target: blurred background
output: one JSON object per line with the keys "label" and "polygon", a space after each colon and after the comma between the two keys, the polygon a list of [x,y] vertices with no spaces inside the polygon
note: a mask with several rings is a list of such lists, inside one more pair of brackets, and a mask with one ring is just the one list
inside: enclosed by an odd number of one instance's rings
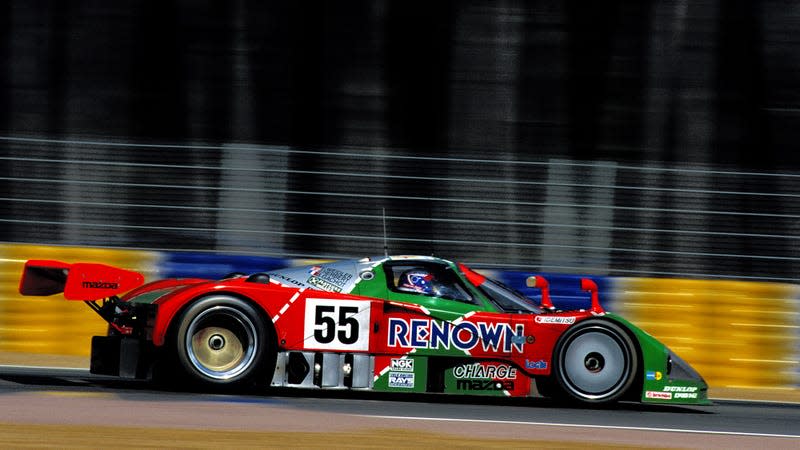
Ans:
{"label": "blurred background", "polygon": [[[391,253],[434,254],[503,273],[513,270],[612,277],[608,300],[707,371],[720,365],[773,376],[743,384],[796,387],[798,378],[800,154],[794,150],[800,135],[800,4],[782,1],[482,1],[350,1],[346,2],[172,1],[10,1],[0,4],[0,237],[5,246],[0,317],[30,317],[28,304],[14,298],[20,262],[56,248],[82,249],[105,249],[146,252],[145,261],[173,259],[175,254],[255,255],[285,260],[338,258],[382,254],[385,242]],[[5,326],[5,341],[30,342],[24,326]],[[172,270],[148,261],[143,270],[156,277]]]}

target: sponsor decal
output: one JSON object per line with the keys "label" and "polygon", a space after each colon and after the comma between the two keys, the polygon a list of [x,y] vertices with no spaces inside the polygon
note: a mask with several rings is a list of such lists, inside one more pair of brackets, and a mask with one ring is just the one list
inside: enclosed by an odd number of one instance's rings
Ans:
{"label": "sponsor decal", "polygon": [[113,282],[91,281],[83,281],[80,285],[84,288],[99,289],[119,289],[119,283]]}
{"label": "sponsor decal", "polygon": [[666,386],[663,388],[663,392],[697,392],[698,388],[697,387],[687,386]]}
{"label": "sponsor decal", "polygon": [[313,276],[317,276],[320,272],[322,269],[322,267],[317,265],[313,266],[311,266],[308,270],[309,275]]}
{"label": "sponsor decal", "polygon": [[342,288],[326,281],[319,279],[315,277],[311,277],[306,281],[310,284],[322,290],[330,292],[341,292]]}
{"label": "sponsor decal", "polygon": [[387,343],[388,347],[398,347],[422,349],[448,349],[453,348],[464,351],[470,351],[480,344],[484,351],[522,352],[526,340],[522,338],[524,327],[520,324],[516,325],[516,331],[509,323],[463,322],[456,324],[450,322],[425,319],[415,319],[389,318]]}
{"label": "sponsor decal", "polygon": [[308,271],[311,275],[308,280],[309,283],[325,290],[334,291],[331,286],[336,288],[335,292],[340,292],[345,285],[353,278],[352,274],[330,267],[325,267],[318,270]]}
{"label": "sponsor decal", "polygon": [[398,358],[392,358],[391,361],[391,370],[395,371],[399,371],[414,372],[414,359]]}
{"label": "sponsor decal", "polygon": [[645,395],[647,399],[654,399],[671,400],[673,394],[670,392],[648,391],[647,390]]}
{"label": "sponsor decal", "polygon": [[514,382],[509,380],[498,381],[490,380],[475,380],[459,379],[456,383],[456,388],[460,390],[471,390],[492,391],[494,390],[499,391],[503,390],[510,391],[514,391]]}
{"label": "sponsor decal", "polygon": [[661,380],[663,376],[662,372],[656,371],[650,371],[646,372],[646,379],[649,380]]}
{"label": "sponsor decal", "polygon": [[545,361],[543,360],[533,361],[525,359],[525,368],[527,369],[531,369],[540,370],[547,369],[548,365],[549,364]]}
{"label": "sponsor decal", "polygon": [[567,325],[575,323],[576,317],[572,316],[568,317],[560,316],[535,316],[535,323],[546,324],[560,324]]}
{"label": "sponsor decal", "polygon": [[414,388],[414,373],[400,372],[388,372],[388,386],[394,388]]}
{"label": "sponsor decal", "polygon": [[454,377],[458,379],[485,378],[490,378],[494,380],[516,379],[517,373],[517,369],[505,364],[488,364],[474,363],[454,367],[453,372]]}
{"label": "sponsor decal", "polygon": [[698,394],[697,393],[677,392],[673,395],[675,399],[696,399]]}
{"label": "sponsor decal", "polygon": [[276,278],[297,286],[304,286],[306,285],[302,282],[287,276],[279,273],[275,273],[269,272],[271,273],[268,273],[271,278]]}

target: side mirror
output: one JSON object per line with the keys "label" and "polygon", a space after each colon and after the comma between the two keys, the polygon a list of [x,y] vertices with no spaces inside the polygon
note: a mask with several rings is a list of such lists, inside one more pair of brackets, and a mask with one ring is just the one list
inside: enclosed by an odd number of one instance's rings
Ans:
{"label": "side mirror", "polygon": [[531,276],[526,279],[526,283],[527,287],[534,288],[539,288],[541,291],[541,304],[543,308],[553,309],[554,307],[549,294],[549,284],[545,278],[541,276],[537,275],[535,276]]}
{"label": "side mirror", "polygon": [[582,278],[580,285],[581,289],[585,291],[589,291],[591,294],[591,305],[592,303],[591,311],[595,313],[605,313],[604,309],[600,305],[598,293],[598,287],[596,283],[592,280],[587,278]]}

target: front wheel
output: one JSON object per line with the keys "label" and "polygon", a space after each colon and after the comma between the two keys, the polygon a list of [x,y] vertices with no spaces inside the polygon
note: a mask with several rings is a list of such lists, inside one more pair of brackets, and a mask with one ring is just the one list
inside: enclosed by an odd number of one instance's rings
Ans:
{"label": "front wheel", "polygon": [[174,339],[179,364],[192,381],[206,387],[240,387],[262,380],[275,357],[274,342],[262,317],[254,307],[239,298],[224,296],[212,296],[203,298],[190,305],[180,317]]}
{"label": "front wheel", "polygon": [[620,326],[605,320],[588,320],[577,325],[563,335],[556,347],[554,357],[554,374],[559,386],[571,399],[589,403],[605,403],[615,401],[622,397],[634,382],[638,366],[638,358],[633,342]]}

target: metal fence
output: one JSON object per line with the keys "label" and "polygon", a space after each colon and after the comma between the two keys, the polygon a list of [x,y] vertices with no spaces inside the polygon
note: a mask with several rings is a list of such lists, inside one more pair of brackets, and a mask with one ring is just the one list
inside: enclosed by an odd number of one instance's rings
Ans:
{"label": "metal fence", "polygon": [[524,268],[532,270],[638,276],[752,279],[797,282],[800,200],[800,174],[733,171],[717,167],[620,164],[612,161],[573,161],[488,153],[480,159],[452,150],[431,155],[399,149],[312,149],[232,144],[175,145],[80,138],[58,139],[0,136],[1,241],[11,242],[170,250],[203,250],[299,258],[331,258],[382,254],[385,243],[390,253],[433,254],[487,267]]}

